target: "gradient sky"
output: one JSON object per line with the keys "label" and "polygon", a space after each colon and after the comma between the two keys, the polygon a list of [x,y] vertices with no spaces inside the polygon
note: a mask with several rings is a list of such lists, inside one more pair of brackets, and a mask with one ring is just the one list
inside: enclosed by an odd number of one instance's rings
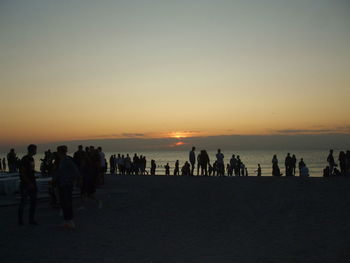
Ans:
{"label": "gradient sky", "polygon": [[176,137],[236,134],[255,134],[350,133],[349,104],[350,96],[350,3],[345,0],[295,0],[291,1],[275,0],[238,1],[218,0],[178,0],[72,1],[32,1],[0,0],[0,120],[0,143],[21,143],[84,139],[124,137]]}

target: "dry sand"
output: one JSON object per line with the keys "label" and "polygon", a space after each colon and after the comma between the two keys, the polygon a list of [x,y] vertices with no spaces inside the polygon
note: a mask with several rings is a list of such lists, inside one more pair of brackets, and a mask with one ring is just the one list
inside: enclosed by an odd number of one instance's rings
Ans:
{"label": "dry sand", "polygon": [[[40,203],[37,212],[38,226],[16,226],[16,207],[1,207],[0,244],[1,262],[46,262],[154,262],[272,262],[350,262],[350,178],[275,178],[269,177],[223,178],[115,176],[106,178],[106,185],[100,189],[98,195],[104,202],[103,208],[99,209],[91,202],[85,211],[74,211],[77,228],[71,231],[62,229],[57,225],[62,221],[56,210],[49,208],[48,203]],[[80,200],[75,199],[75,208]]]}

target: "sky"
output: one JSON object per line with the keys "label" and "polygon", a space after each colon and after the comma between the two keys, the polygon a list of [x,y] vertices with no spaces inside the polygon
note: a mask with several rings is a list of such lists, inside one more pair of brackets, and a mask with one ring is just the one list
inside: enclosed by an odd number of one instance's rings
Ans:
{"label": "sky", "polygon": [[345,0],[296,0],[292,1],[276,0],[185,0],[159,0],[91,1],[87,0],[61,1],[33,1],[0,0],[0,145],[55,142],[60,141],[118,138],[177,138],[234,135],[295,135],[350,134],[349,102],[350,98],[350,3]]}

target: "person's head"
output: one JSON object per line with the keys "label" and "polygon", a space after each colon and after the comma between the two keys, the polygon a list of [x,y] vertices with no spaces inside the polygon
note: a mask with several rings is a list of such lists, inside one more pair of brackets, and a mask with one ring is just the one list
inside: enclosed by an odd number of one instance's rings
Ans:
{"label": "person's head", "polygon": [[192,147],[192,151],[195,151],[196,148],[194,147]]}
{"label": "person's head", "polygon": [[287,153],[287,156],[290,156],[290,153]]}
{"label": "person's head", "polygon": [[68,149],[67,146],[63,145],[59,146],[57,148],[57,153],[60,159],[64,158],[67,154]]}
{"label": "person's head", "polygon": [[258,167],[260,167],[260,164],[258,164]]}
{"label": "person's head", "polygon": [[102,147],[99,147],[97,148],[99,152],[102,152]]}
{"label": "person's head", "polygon": [[32,156],[34,156],[36,154],[37,150],[37,146],[33,144],[30,144],[27,148],[28,154]]}
{"label": "person's head", "polygon": [[301,161],[303,161],[303,158],[301,158]]}
{"label": "person's head", "polygon": [[218,153],[222,152],[221,151],[221,149],[218,149]]}
{"label": "person's head", "polygon": [[333,149],[332,150],[331,148],[330,153],[333,154]]}
{"label": "person's head", "polygon": [[82,151],[83,150],[83,146],[81,145],[79,145],[78,148],[79,151]]}
{"label": "person's head", "polygon": [[12,147],[10,150],[11,154],[12,153],[15,151]]}
{"label": "person's head", "polygon": [[235,158],[235,154],[234,155],[233,153],[232,158]]}

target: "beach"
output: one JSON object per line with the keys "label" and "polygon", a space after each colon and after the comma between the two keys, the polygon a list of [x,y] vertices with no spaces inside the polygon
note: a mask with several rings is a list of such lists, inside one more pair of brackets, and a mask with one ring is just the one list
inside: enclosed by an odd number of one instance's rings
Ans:
{"label": "beach", "polygon": [[134,176],[107,176],[105,185],[98,189],[97,196],[104,202],[101,210],[93,202],[89,202],[85,210],[76,210],[80,202],[78,198],[74,199],[74,219],[76,223],[76,229],[68,230],[58,227],[62,220],[58,215],[58,210],[52,209],[47,202],[39,202],[37,212],[38,226],[17,226],[17,206],[1,207],[0,246],[1,262],[154,262],[322,262],[350,262],[350,182],[349,178],[251,177],[198,177]]}

